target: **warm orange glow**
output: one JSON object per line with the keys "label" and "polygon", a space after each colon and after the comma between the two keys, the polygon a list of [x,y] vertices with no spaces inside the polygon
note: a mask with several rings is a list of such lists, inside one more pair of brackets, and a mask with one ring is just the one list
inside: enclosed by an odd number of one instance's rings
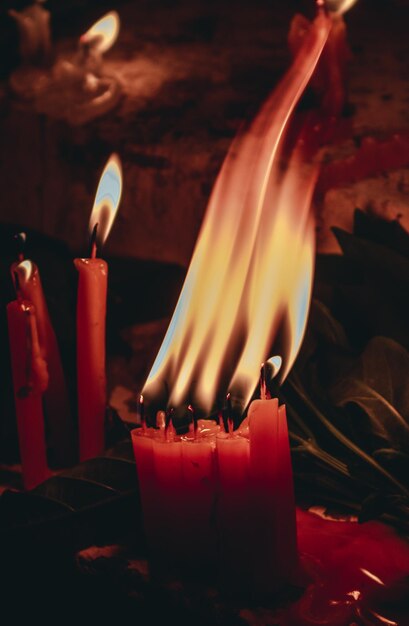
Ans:
{"label": "warm orange glow", "polygon": [[217,392],[224,393],[228,390],[245,407],[258,380],[261,363],[271,354],[271,347],[279,333],[286,335],[280,375],[284,379],[296,357],[303,335],[309,306],[314,256],[314,227],[310,212],[311,199],[317,175],[317,166],[304,163],[304,144],[299,140],[289,159],[287,168],[282,173],[283,141],[290,117],[317,64],[331,27],[331,20],[321,11],[305,39],[293,64],[276,89],[270,96],[249,129],[236,138],[223,165],[212,194],[187,276],[169,328],[146,383],[144,393],[153,394],[165,381],[171,390],[169,404],[175,406],[188,401],[198,402],[206,411],[212,408]]}
{"label": "warm orange glow", "polygon": [[32,275],[33,271],[33,263],[29,260],[24,260],[15,266],[14,270],[17,274],[21,285],[22,284],[29,281]]}
{"label": "warm orange glow", "polygon": [[83,34],[80,41],[83,43],[92,43],[99,52],[103,53],[113,46],[118,36],[120,28],[120,21],[119,16],[116,11],[111,11],[104,16],[93,25],[87,32]]}
{"label": "warm orange glow", "polygon": [[379,584],[384,586],[384,582],[377,576],[368,570],[363,568],[360,568],[362,572],[363,573],[368,577],[370,578]]}
{"label": "warm orange glow", "polygon": [[89,231],[91,235],[95,225],[98,224],[97,235],[99,247],[106,241],[114,221],[120,201],[122,192],[122,169],[120,160],[117,154],[112,154],[109,159],[104,169],[99,182],[89,223]]}
{"label": "warm orange glow", "polygon": [[272,378],[274,378],[279,372],[281,368],[282,364],[282,360],[281,356],[277,355],[276,356],[270,357],[267,361],[266,363],[270,365],[272,369]]}
{"label": "warm orange glow", "polygon": [[326,0],[325,3],[327,9],[332,13],[339,15],[343,14],[349,10],[358,0]]}

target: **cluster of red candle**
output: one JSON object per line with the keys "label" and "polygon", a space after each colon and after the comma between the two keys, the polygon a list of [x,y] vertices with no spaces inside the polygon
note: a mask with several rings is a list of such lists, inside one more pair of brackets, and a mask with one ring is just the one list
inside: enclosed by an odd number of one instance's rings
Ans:
{"label": "cluster of red candle", "polygon": [[[44,407],[55,460],[61,467],[72,463],[76,455],[73,420],[70,414],[68,396],[58,344],[49,314],[37,264],[23,257],[21,252],[19,260],[10,267],[18,299],[7,304],[7,314],[15,404],[23,479],[26,490],[32,488],[46,479],[50,474],[47,459]],[[77,308],[77,381],[78,403],[79,456],[82,461],[102,453],[104,448],[104,421],[106,402],[105,363],[105,330],[107,279],[108,274],[106,261],[96,258],[96,243],[94,242],[90,259],[75,259],[74,263],[79,273]],[[101,222],[106,221],[103,210],[116,210],[120,199],[120,192],[113,193],[104,186],[104,178],[109,177],[112,162],[120,173],[120,166],[117,157],[113,155],[108,162],[101,179],[95,202],[99,211],[93,219],[92,230],[96,234],[98,214]]]}
{"label": "cluster of red candle", "polygon": [[[255,589],[260,593],[271,593],[296,577],[298,560],[292,472],[285,407],[278,407],[278,399],[266,399],[265,388],[261,399],[251,402],[246,420],[237,431],[227,430],[208,420],[193,420],[193,426],[187,435],[178,435],[172,422],[172,414],[158,412],[156,428],[148,428],[142,418],[142,427],[131,431],[144,518],[145,533],[150,546],[152,565],[179,569],[185,572],[218,568],[222,586],[237,591]],[[264,110],[277,124],[257,127],[260,134],[271,132],[266,168],[261,179],[261,191],[255,190],[258,198],[257,211],[262,207],[268,177],[289,117],[310,79],[322,103],[319,123],[306,123],[300,144],[305,152],[315,154],[317,142],[325,136],[330,119],[339,115],[345,100],[345,65],[349,56],[344,22],[340,14],[329,15],[322,0],[317,0],[318,12],[316,19],[311,23],[298,15],[294,20],[288,37],[295,61],[280,85],[277,100],[272,100]],[[213,237],[220,235],[218,202],[225,190],[221,184],[210,207],[217,207],[217,220],[205,222],[214,226]],[[198,271],[200,260],[207,257],[201,248],[201,255],[196,256],[194,279],[198,291],[202,289]],[[168,363],[160,351],[151,383]],[[172,320],[163,344],[166,350],[177,334]],[[183,313],[177,310],[175,324],[182,318],[186,324],[183,290],[181,298]],[[181,362],[190,372],[197,363],[193,357]],[[213,238],[204,236],[199,241],[205,248]],[[259,158],[259,152],[249,143],[253,159]],[[186,344],[192,345],[191,325],[188,329]],[[188,304],[193,299],[187,274]],[[237,196],[231,206],[241,206],[243,198]],[[240,223],[239,212],[235,210],[232,224]],[[208,334],[201,344],[206,352]],[[242,153],[247,146],[244,141],[239,145]],[[245,199],[252,196],[245,187]],[[214,254],[214,249],[209,245],[208,254]],[[260,300],[265,310],[266,297]],[[179,349],[182,354],[185,344],[181,343]],[[235,153],[235,164],[241,163]],[[217,317],[221,311],[214,305]],[[234,179],[230,171],[229,185]],[[291,187],[290,199],[295,198]],[[211,300],[217,301],[212,291]],[[276,134],[276,125],[282,130]]]}
{"label": "cluster of red candle", "polygon": [[133,430],[132,435],[146,534],[151,550],[152,563],[186,572],[218,569],[221,583],[225,588],[234,590],[255,588],[262,593],[274,592],[294,576],[297,564],[296,528],[292,474],[285,406],[278,406],[278,399],[253,400],[247,418],[238,430],[233,431],[230,424],[229,432],[212,420],[194,420],[188,434],[177,435],[169,415],[159,412],[157,418],[159,428],[148,428],[142,419],[142,427]]}

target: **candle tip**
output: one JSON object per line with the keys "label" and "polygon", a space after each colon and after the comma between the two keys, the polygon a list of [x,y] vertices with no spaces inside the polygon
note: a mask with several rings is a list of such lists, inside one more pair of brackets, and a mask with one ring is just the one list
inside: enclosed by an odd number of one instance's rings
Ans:
{"label": "candle tip", "polygon": [[12,274],[13,281],[16,294],[17,294],[17,298],[20,299],[21,297],[20,287],[20,283],[19,276],[17,271],[13,271]]}
{"label": "candle tip", "polygon": [[263,400],[267,399],[266,398],[266,369],[264,361],[261,365],[260,374],[260,398]]}
{"label": "candle tip", "polygon": [[164,432],[166,441],[170,440],[169,439],[170,433],[170,428],[171,424],[173,427],[173,421],[174,409],[175,408],[171,407],[167,410],[165,418],[165,423]]}
{"label": "candle tip", "polygon": [[16,242],[17,249],[17,253],[18,261],[20,262],[24,260],[24,256],[25,246],[27,238],[27,236],[25,232],[19,232],[14,235],[14,238]]}
{"label": "candle tip", "polygon": [[224,423],[223,412],[221,409],[218,414],[219,426],[221,432],[226,431],[225,425]]}
{"label": "candle tip", "polygon": [[226,396],[226,404],[227,426],[227,430],[229,434],[233,433],[234,426],[233,417],[233,413],[231,397],[231,393],[229,391]]}
{"label": "candle tip", "polygon": [[146,430],[146,423],[144,407],[144,398],[142,394],[141,393],[139,397],[138,408],[138,412],[140,423],[144,431]]}
{"label": "candle tip", "polygon": [[98,222],[96,222],[93,227],[91,234],[90,241],[90,258],[96,258],[97,248],[97,242],[98,226]]}
{"label": "candle tip", "polygon": [[158,410],[156,416],[156,426],[159,430],[163,432],[165,431],[166,423],[166,414],[163,410]]}
{"label": "candle tip", "polygon": [[194,437],[196,440],[197,434],[197,422],[194,408],[192,404],[189,404],[188,407],[188,411],[190,412],[192,420]]}

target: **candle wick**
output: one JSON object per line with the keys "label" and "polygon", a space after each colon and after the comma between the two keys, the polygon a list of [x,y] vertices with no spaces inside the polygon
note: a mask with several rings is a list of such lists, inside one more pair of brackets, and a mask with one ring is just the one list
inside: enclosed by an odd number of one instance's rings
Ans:
{"label": "candle wick", "polygon": [[14,238],[16,242],[17,249],[17,253],[18,263],[22,262],[25,258],[25,253],[24,255],[25,249],[26,239],[27,237],[25,232],[21,232],[14,235]]}
{"label": "candle wick", "polygon": [[219,427],[221,432],[226,431],[224,422],[223,413],[221,409],[218,413]]}
{"label": "candle wick", "polygon": [[96,258],[97,250],[97,241],[98,221],[93,227],[90,239],[90,258],[94,259]]}
{"label": "candle wick", "polygon": [[140,422],[140,423],[144,433],[146,433],[147,428],[146,424],[146,420],[144,408],[144,397],[141,393],[139,397],[138,410]]}
{"label": "candle wick", "polygon": [[233,418],[233,413],[231,399],[231,394],[229,391],[226,397],[226,403],[227,425],[227,431],[229,435],[233,434],[234,427]]}
{"label": "candle wick", "polygon": [[266,368],[265,363],[262,363],[260,373],[260,396],[261,400],[265,400],[267,395],[266,391]]}
{"label": "candle wick", "polygon": [[191,403],[188,405],[188,409],[191,414],[192,421],[193,427],[193,429],[194,439],[198,438],[197,437],[197,422],[195,414],[194,408]]}
{"label": "candle wick", "polygon": [[156,412],[155,422],[155,426],[162,432],[164,432],[165,428],[166,420],[166,415],[164,411],[160,410]]}
{"label": "candle wick", "polygon": [[328,9],[325,0],[316,0],[316,4],[318,16],[320,14],[327,15],[328,13]]}
{"label": "candle wick", "polygon": [[165,440],[168,441],[169,439],[169,427],[171,423],[173,426],[173,420],[174,408],[172,407],[167,410],[165,420],[164,432]]}
{"label": "candle wick", "polygon": [[17,271],[13,271],[12,274],[13,281],[16,294],[18,302],[20,302],[23,300],[21,292],[19,275]]}

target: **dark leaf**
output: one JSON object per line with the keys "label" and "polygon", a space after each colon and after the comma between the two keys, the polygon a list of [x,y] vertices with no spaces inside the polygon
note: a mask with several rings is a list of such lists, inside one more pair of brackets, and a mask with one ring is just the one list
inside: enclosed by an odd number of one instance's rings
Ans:
{"label": "dark leaf", "polygon": [[349,342],[345,332],[339,321],[334,318],[329,309],[325,304],[314,298],[311,304],[309,332],[311,331],[329,346],[337,347],[347,351],[351,350]]}
{"label": "dark leaf", "polygon": [[407,376],[409,372],[409,354],[398,342],[386,337],[375,337],[369,341],[355,370],[354,374],[362,379],[370,387],[375,390],[401,414],[409,422],[409,388],[407,384]]}
{"label": "dark leaf", "polygon": [[402,482],[408,484],[409,470],[409,456],[407,453],[391,448],[389,449],[379,449],[374,451],[373,456],[377,460],[391,473],[397,477]]}
{"label": "dark leaf", "polygon": [[331,391],[331,396],[336,405],[347,409],[344,415],[349,416],[349,429],[358,437],[360,441],[368,444],[372,443],[372,449],[386,444],[405,449],[409,442],[409,428],[407,423],[394,407],[380,394],[358,378],[346,378],[335,385]]}
{"label": "dark leaf", "polygon": [[354,234],[361,238],[381,244],[409,258],[409,235],[397,220],[387,221],[360,210],[356,210],[354,216]]}
{"label": "dark leaf", "polygon": [[396,515],[403,513],[409,517],[409,503],[408,499],[401,496],[394,495],[372,494],[363,501],[360,517],[360,521],[367,521],[385,514]]}
{"label": "dark leaf", "polygon": [[409,280],[409,259],[399,253],[379,243],[360,238],[338,228],[333,227],[333,231],[338,241],[345,256],[356,263],[358,271],[364,271],[367,278],[376,273],[380,279],[390,278],[397,283],[408,284]]}
{"label": "dark leaf", "polygon": [[[7,542],[7,537],[14,536],[14,531],[19,528],[19,537],[30,536],[35,528],[41,523],[47,530],[46,542],[51,542],[63,532],[78,527],[78,520],[93,520],[92,524],[85,523],[77,538],[78,542],[81,536],[91,542],[101,538],[101,532],[109,532],[108,522],[112,510],[119,512],[124,507],[132,512],[133,526],[138,527],[134,514],[140,515],[140,508],[137,478],[130,437],[108,450],[106,456],[92,459],[52,477],[31,491],[22,493],[6,492],[0,497],[0,526],[2,530],[0,541]],[[125,529],[129,527],[128,520],[118,520]],[[109,526],[114,527],[111,520]]]}

